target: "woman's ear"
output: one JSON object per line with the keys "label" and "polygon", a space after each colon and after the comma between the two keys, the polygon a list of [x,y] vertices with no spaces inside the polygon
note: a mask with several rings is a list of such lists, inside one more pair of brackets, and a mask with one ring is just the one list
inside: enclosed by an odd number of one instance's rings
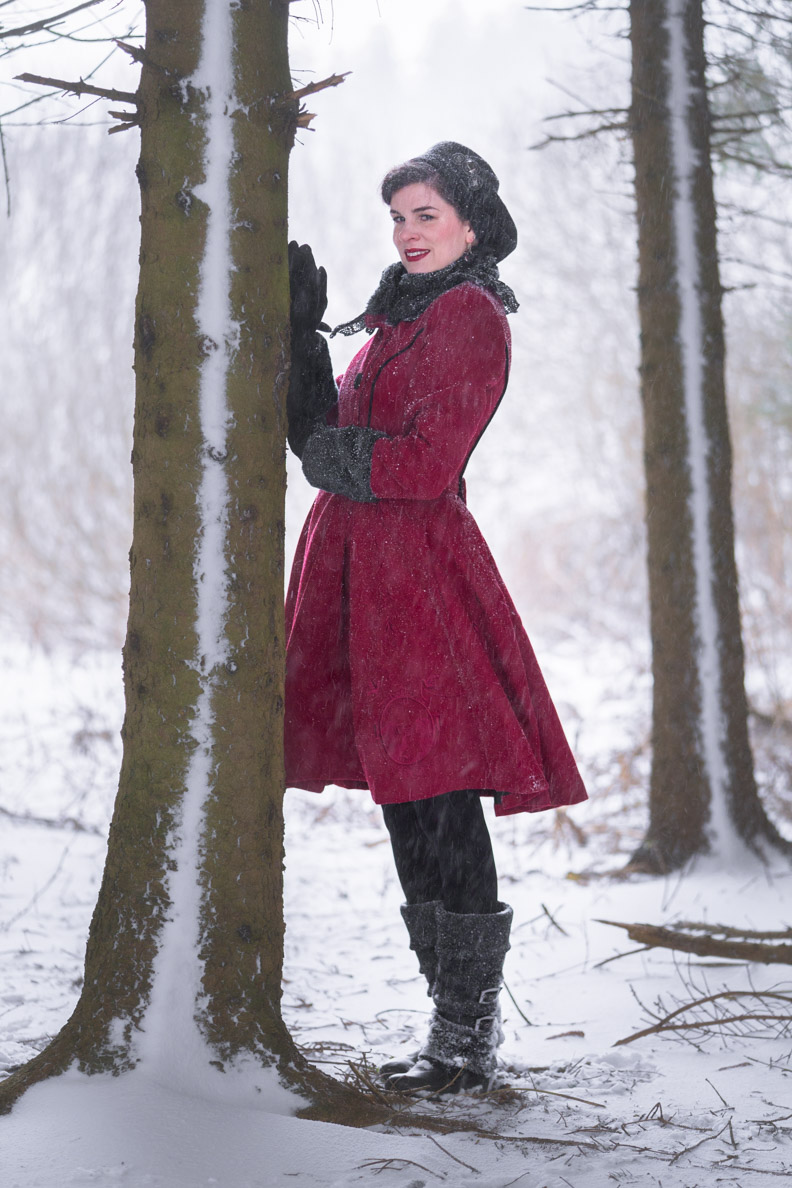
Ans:
{"label": "woman's ear", "polygon": [[465,237],[467,243],[472,245],[475,241],[476,237],[474,230],[468,225]]}

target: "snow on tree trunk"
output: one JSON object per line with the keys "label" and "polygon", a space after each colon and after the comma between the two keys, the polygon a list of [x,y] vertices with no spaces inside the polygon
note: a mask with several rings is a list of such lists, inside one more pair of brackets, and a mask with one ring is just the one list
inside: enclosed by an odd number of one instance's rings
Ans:
{"label": "snow on tree trunk", "polygon": [[710,851],[726,862],[762,837],[778,840],[761,807],[756,790],[748,732],[731,499],[731,451],[724,381],[724,347],[704,55],[701,0],[630,0],[633,69],[632,114],[639,253],[639,308],[641,324],[641,381],[644,412],[651,627],[654,677],[653,744],[649,831],[633,861],[657,871],[677,867],[697,852]]}
{"label": "snow on tree trunk", "polygon": [[704,410],[705,355],[706,347],[700,299],[702,280],[697,243],[697,215],[693,190],[697,159],[688,122],[694,108],[693,91],[687,65],[684,0],[666,0],[667,66],[669,80],[668,109],[673,185],[674,263],[679,310],[678,338],[681,355],[688,471],[690,476],[689,513],[695,581],[694,621],[696,634],[695,655],[699,700],[697,729],[704,775],[709,793],[709,833],[712,846],[727,859],[735,836],[729,821],[726,801],[729,778],[725,748],[725,717],[722,711],[722,684],[718,617],[715,603],[711,527],[712,488],[707,473],[711,448]]}
{"label": "snow on tree trunk", "polygon": [[203,182],[192,187],[191,198],[206,205],[206,229],[195,314],[196,332],[205,349],[198,376],[198,432],[201,438],[200,477],[196,500],[197,536],[193,559],[195,652],[191,665],[199,681],[189,732],[192,748],[187,759],[183,796],[165,843],[171,859],[164,882],[169,905],[158,939],[149,1001],[135,1048],[147,1066],[162,1074],[177,1070],[194,1082],[208,1062],[198,1019],[212,1011],[203,987],[204,919],[207,911],[206,888],[201,886],[201,854],[207,823],[207,807],[217,769],[214,698],[225,672],[237,670],[225,627],[229,608],[229,523],[231,508],[226,468],[231,411],[227,392],[230,364],[242,332],[232,313],[230,298],[232,263],[230,251],[231,211],[229,184],[234,150],[233,117],[239,105],[234,90],[232,13],[226,2],[206,5],[203,19],[200,62],[189,84],[205,102]]}

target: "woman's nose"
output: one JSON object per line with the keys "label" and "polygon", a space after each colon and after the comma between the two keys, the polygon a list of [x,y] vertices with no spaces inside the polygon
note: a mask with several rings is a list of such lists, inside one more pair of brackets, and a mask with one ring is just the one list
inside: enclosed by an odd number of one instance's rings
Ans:
{"label": "woman's nose", "polygon": [[416,229],[405,223],[399,227],[399,238],[401,242],[406,242],[416,237]]}

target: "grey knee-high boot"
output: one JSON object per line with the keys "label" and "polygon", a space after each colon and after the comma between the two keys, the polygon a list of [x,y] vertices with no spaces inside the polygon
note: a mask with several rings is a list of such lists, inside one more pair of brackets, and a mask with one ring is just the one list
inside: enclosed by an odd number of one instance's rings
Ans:
{"label": "grey knee-high boot", "polygon": [[402,904],[400,910],[408,932],[410,941],[410,949],[415,952],[419,963],[419,970],[427,980],[427,994],[431,996],[437,974],[437,916],[440,905],[439,900],[415,904]]}
{"label": "grey knee-high boot", "polygon": [[433,993],[435,1007],[426,1044],[421,1050],[419,1059],[408,1071],[389,1076],[387,1088],[401,1091],[428,1090],[436,1092],[487,1087],[495,1070],[497,1048],[501,1038],[498,1001],[513,912],[508,905],[500,904],[497,912],[484,915],[448,913],[440,906],[437,912],[437,971]]}
{"label": "grey knee-high boot", "polygon": [[[410,941],[410,948],[415,952],[418,959],[419,969],[427,980],[427,994],[431,996],[437,973],[437,912],[440,905],[439,901],[431,901],[415,904],[403,904],[400,910],[407,929]],[[380,1074],[385,1077],[408,1071],[419,1058],[419,1052],[416,1051],[401,1059],[393,1059],[380,1066]]]}

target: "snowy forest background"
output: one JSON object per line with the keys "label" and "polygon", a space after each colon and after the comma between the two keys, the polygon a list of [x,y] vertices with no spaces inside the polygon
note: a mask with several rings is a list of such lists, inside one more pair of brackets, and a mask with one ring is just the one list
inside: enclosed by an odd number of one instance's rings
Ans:
{"label": "snowy forest background", "polygon": [[[376,188],[387,167],[441,138],[460,138],[490,156],[521,232],[520,246],[502,270],[523,304],[512,324],[516,356],[509,395],[469,466],[470,502],[545,664],[576,669],[565,714],[597,791],[618,789],[640,806],[648,740],[647,623],[633,211],[629,144],[623,132],[531,152],[556,127],[541,118],[567,110],[625,106],[630,68],[621,15],[580,18],[528,11],[504,0],[489,8],[355,3],[332,6],[297,5],[290,54],[298,85],[349,67],[353,74],[340,88],[311,98],[318,115],[313,130],[301,132],[291,159],[290,236],[310,244],[328,272],[331,325],[360,310],[393,249]],[[109,138],[101,102],[71,100],[36,104],[4,119],[8,206],[0,249],[3,310],[0,565],[0,612],[8,661],[29,649],[69,663],[120,650],[126,616],[131,497],[130,442],[133,389],[131,332],[137,261],[136,132]],[[782,821],[790,811],[784,749],[790,714],[790,436],[789,201],[785,180],[730,166],[717,175],[735,471],[734,494],[749,691],[761,785],[771,814]],[[76,49],[53,45],[9,58],[9,69],[59,74]],[[289,460],[288,557],[312,495]],[[125,57],[116,51],[96,78],[104,85],[133,86]],[[131,6],[112,6],[112,32],[143,20]],[[340,372],[358,343],[335,338],[334,360]],[[6,78],[4,108],[32,95]],[[103,700],[83,710],[90,717],[108,714]],[[82,45],[82,62],[96,63],[96,47]],[[115,725],[94,723],[98,736]]]}
{"label": "snowy forest background", "polygon": [[[310,245],[328,272],[330,324],[358,313],[394,250],[377,183],[388,167],[441,139],[458,139],[484,154],[494,167],[522,238],[501,272],[522,303],[512,322],[514,364],[509,393],[468,469],[469,501],[532,638],[584,772],[592,801],[571,812],[503,823],[499,863],[516,896],[521,873],[538,866],[553,876],[614,869],[629,856],[645,830],[651,706],[635,282],[636,256],[629,142],[619,133],[531,151],[555,126],[541,120],[560,111],[628,104],[629,56],[620,12],[575,19],[500,0],[477,4],[350,0],[320,6],[304,0],[294,6],[290,61],[297,84],[352,70],[343,86],[310,98],[315,130],[301,132],[290,160],[290,236]],[[81,943],[101,873],[102,841],[116,791],[121,713],[120,648],[125,627],[131,511],[132,326],[138,246],[137,132],[108,137],[103,105],[73,100],[41,103],[3,119],[8,207],[0,240],[0,639],[0,898],[7,978],[0,988],[0,1071],[38,1050],[69,1012],[81,971]],[[792,541],[792,439],[789,181],[732,165],[717,172],[739,567],[754,750],[763,802],[783,834],[792,836]],[[287,926],[295,926],[287,963],[286,1017],[302,1043],[314,1025],[326,1027],[327,1048],[339,1053],[333,975],[323,980],[298,944],[313,879],[338,892],[332,923],[361,890],[344,869],[360,845],[362,868],[396,903],[378,816],[358,792],[314,799],[306,794],[287,798]],[[27,97],[9,77],[23,69],[73,78],[104,49],[56,45],[9,58],[3,77],[3,112]],[[289,459],[287,561],[313,495]],[[134,89],[134,69],[116,52],[96,76],[104,84]],[[114,6],[108,26],[118,36],[143,19],[134,4]],[[359,343],[335,338],[333,356],[339,372]],[[309,1022],[301,970],[313,996],[326,989]],[[340,925],[355,952],[353,912]],[[761,928],[765,901],[757,891],[753,919]]]}

